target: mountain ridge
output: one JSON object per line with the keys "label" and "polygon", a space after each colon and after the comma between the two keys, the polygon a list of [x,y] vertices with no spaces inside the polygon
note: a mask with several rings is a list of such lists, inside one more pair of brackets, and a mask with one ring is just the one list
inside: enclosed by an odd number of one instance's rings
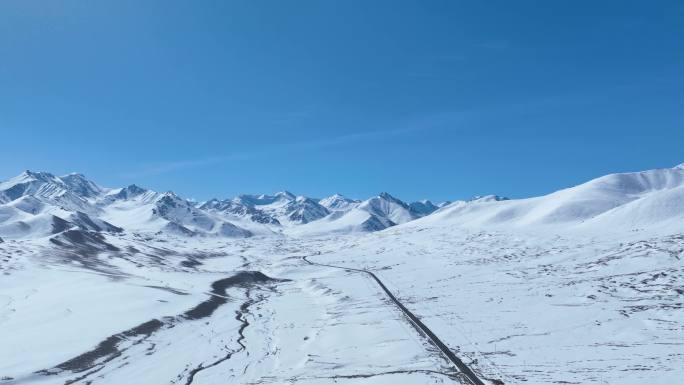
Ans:
{"label": "mountain ridge", "polygon": [[113,233],[125,231],[160,234],[165,233],[187,236],[249,237],[255,235],[265,235],[290,231],[301,234],[295,228],[311,224],[307,229],[315,226],[325,219],[327,224],[344,217],[343,225],[338,223],[337,232],[359,231],[363,232],[376,231],[426,215],[437,209],[431,204],[428,210],[417,211],[410,208],[421,203],[406,203],[385,192],[363,201],[347,198],[339,194],[320,199],[298,195],[283,190],[272,195],[264,194],[255,195],[243,194],[228,199],[213,199],[200,203],[181,197],[172,191],[158,192],[134,184],[118,188],[104,188],[79,173],[72,173],[60,176],[47,172],[26,170],[18,175],[0,183],[0,236],[12,238],[50,236],[71,229]]}
{"label": "mountain ridge", "polygon": [[407,203],[385,192],[361,201],[336,194],[320,199],[297,195],[288,191],[256,195],[243,194],[232,198],[211,200],[199,203],[182,197],[171,191],[157,192],[134,184],[120,188],[105,188],[77,173],[57,176],[48,172],[27,171],[0,183],[0,236],[4,239],[49,236],[71,229],[110,233],[125,232],[242,238],[277,234],[308,235],[341,234],[378,231],[400,225],[434,223],[450,223],[465,227],[514,227],[559,226],[582,228],[597,226],[640,228],[667,224],[684,227],[684,163],[674,167],[635,172],[610,174],[538,197],[511,199],[496,195],[477,196],[472,199],[435,204],[428,200]]}

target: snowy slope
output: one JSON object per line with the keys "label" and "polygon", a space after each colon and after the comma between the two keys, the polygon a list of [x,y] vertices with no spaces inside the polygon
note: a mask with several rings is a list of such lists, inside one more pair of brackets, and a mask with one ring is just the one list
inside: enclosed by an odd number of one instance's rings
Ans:
{"label": "snowy slope", "polygon": [[8,238],[40,237],[54,234],[75,227],[100,231],[108,231],[117,232],[122,230],[96,217],[102,212],[93,204],[91,199],[106,191],[93,183],[88,181],[79,174],[71,174],[66,176],[58,177],[48,173],[26,171],[18,176],[7,181],[0,183],[0,193],[5,203],[0,206],[0,234]]}
{"label": "snowy slope", "polygon": [[409,205],[385,192],[384,192],[377,196],[369,199],[359,204],[358,209],[366,211],[380,218],[385,218],[397,224],[406,223],[419,217],[420,215],[412,210]]}
{"label": "snowy slope", "polygon": [[[455,202],[422,217],[436,205],[410,205],[384,193],[362,202],[339,198],[316,200],[285,193],[194,203],[171,193],[160,193],[134,186],[118,189],[99,188],[76,177],[58,177],[34,173],[3,183],[0,211],[0,379],[0,384],[228,384],[419,384],[470,383],[411,322],[367,272],[371,273],[487,385],[570,384],[669,385],[679,383],[684,373],[682,299],[684,295],[684,165],[676,168],[610,175],[541,197],[509,201],[493,195]],[[78,196],[87,211],[63,204]],[[244,229],[259,236],[245,237]]]}
{"label": "snowy slope", "polygon": [[[46,203],[62,209],[69,210],[92,211],[93,207],[87,200],[92,189],[98,188],[94,184],[91,186],[85,186],[80,184],[76,175],[69,175],[61,178],[45,172],[38,172],[26,171],[21,174],[7,181],[0,183],[0,203],[8,203],[24,197],[33,197],[38,202]],[[79,195],[84,192],[86,195]]]}
{"label": "snowy slope", "polygon": [[107,196],[99,203],[104,212],[103,217],[111,222],[131,231],[146,232],[169,232],[174,234],[191,236],[198,235],[215,235],[233,237],[241,237],[250,236],[251,232],[222,219],[196,207],[193,203],[181,198],[172,192],[159,193],[134,186],[130,186]]}
{"label": "snowy slope", "polygon": [[275,218],[261,210],[235,201],[236,200],[221,200],[213,199],[199,205],[200,209],[216,213],[239,218],[248,219],[254,222],[258,223],[276,225],[280,225],[280,222]]}
{"label": "snowy slope", "polygon": [[370,269],[404,300],[407,307],[415,313],[458,354],[486,378],[498,380],[505,384],[614,384],[629,385],[678,383],[684,372],[682,299],[684,295],[684,236],[680,230],[662,228],[656,232],[616,231],[610,228],[592,231],[591,236],[581,235],[558,226],[509,229],[476,229],[448,222],[420,220],[362,236],[328,240],[311,246],[321,255],[313,258],[317,262],[345,267]]}
{"label": "snowy slope", "polygon": [[55,234],[72,228],[100,232],[121,232],[125,230],[152,233],[161,231],[188,236],[199,235],[214,235],[232,237],[243,237],[252,235],[249,231],[196,208],[189,202],[172,193],[161,194],[132,185],[125,188],[115,189],[104,189],[80,174],[71,174],[59,177],[49,173],[25,171],[18,176],[0,184],[0,235],[9,238],[43,237]]}
{"label": "snowy slope", "polygon": [[330,211],[346,211],[350,210],[359,205],[361,201],[348,198],[340,194],[334,194],[334,195],[324,198],[319,201],[319,204],[326,208]]}
{"label": "snowy slope", "polygon": [[397,224],[383,216],[378,216],[360,208],[353,208],[346,211],[338,210],[323,218],[316,221],[289,229],[287,233],[291,235],[306,236],[315,236],[329,234],[341,234],[379,231]]}
{"label": "snowy slope", "polygon": [[559,191],[540,197],[516,200],[503,200],[488,198],[454,202],[422,221],[446,222],[471,227],[500,227],[569,226],[589,228],[593,226],[607,226],[623,229],[632,227],[647,226],[672,220],[676,221],[682,217],[681,190],[684,185],[684,168],[679,166],[671,169],[659,169],[640,172],[613,174],[598,178],[577,186]]}
{"label": "snowy slope", "polygon": [[289,192],[285,191],[270,195],[241,195],[233,199],[233,202],[259,211],[275,219],[281,224],[285,226],[289,226],[308,223],[324,217],[330,213],[327,208],[319,204],[318,200],[302,196],[296,196]]}
{"label": "snowy slope", "polygon": [[295,235],[319,235],[327,233],[341,234],[346,233],[379,231],[396,225],[414,220],[434,212],[438,208],[428,201],[416,202],[410,205],[385,192],[363,201],[355,201],[337,194],[319,201],[324,206],[332,213],[316,221],[289,230],[289,234]]}

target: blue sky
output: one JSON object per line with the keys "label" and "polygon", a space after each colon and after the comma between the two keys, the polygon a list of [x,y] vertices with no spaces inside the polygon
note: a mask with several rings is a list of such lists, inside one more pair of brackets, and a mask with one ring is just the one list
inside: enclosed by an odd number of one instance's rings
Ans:
{"label": "blue sky", "polygon": [[684,160],[684,1],[295,1],[50,1],[4,0],[0,6],[0,179],[7,179],[25,169],[83,173],[105,186],[136,184],[200,199],[283,190],[319,197],[338,192],[360,199],[386,190],[404,199],[456,199],[491,193],[516,197],[539,195],[611,172],[675,166]]}

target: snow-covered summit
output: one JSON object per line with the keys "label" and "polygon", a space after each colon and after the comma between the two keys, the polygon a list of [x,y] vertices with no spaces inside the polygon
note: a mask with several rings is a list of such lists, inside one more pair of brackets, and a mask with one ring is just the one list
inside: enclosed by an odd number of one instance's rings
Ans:
{"label": "snow-covered summit", "polygon": [[274,197],[278,198],[276,199],[293,200],[297,198],[297,196],[296,195],[290,192],[285,190],[286,191],[281,191],[274,194]]}
{"label": "snow-covered summit", "polygon": [[27,170],[19,175],[4,182],[0,182],[0,203],[6,203],[27,197],[33,197],[39,202],[58,208],[66,210],[92,212],[97,211],[89,204],[88,199],[101,191],[98,186],[81,175],[70,174],[61,178],[46,172],[35,172]]}
{"label": "snow-covered summit", "polygon": [[427,215],[435,211],[437,207],[429,201],[416,202],[408,204],[386,192],[362,201],[353,200],[337,194],[319,201],[320,204],[328,209],[330,214],[318,220],[292,230],[296,234],[315,234],[361,232],[369,232],[382,230],[399,224],[408,222]]}
{"label": "snow-covered summit", "polygon": [[322,218],[328,215],[331,212],[326,208],[318,203],[318,201],[313,199],[302,196],[298,196],[285,207],[285,212],[289,220],[292,222],[303,224],[311,222]]}
{"label": "snow-covered summit", "polygon": [[111,196],[116,199],[120,199],[124,200],[133,198],[144,194],[150,190],[148,190],[140,187],[134,184],[132,184],[126,187],[116,190]]}
{"label": "snow-covered summit", "polygon": [[348,210],[358,205],[361,201],[348,198],[340,194],[334,194],[334,195],[324,198],[319,201],[319,204],[331,211],[343,211]]}
{"label": "snow-covered summit", "polygon": [[234,199],[220,200],[216,199],[212,199],[197,206],[199,209],[215,213],[229,218],[238,219],[246,219],[255,223],[279,226],[280,222],[276,218],[261,210],[250,205],[242,204],[241,202]]}
{"label": "snow-covered summit", "polygon": [[46,196],[53,196],[64,193],[66,189],[65,183],[52,174],[44,172],[34,172],[27,170],[19,175],[4,182],[0,182],[0,190],[8,200],[13,200],[25,195],[34,194],[38,194]]}
{"label": "snow-covered summit", "polygon": [[88,198],[92,198],[102,194],[104,190],[99,186],[93,182],[87,179],[83,174],[77,173],[72,173],[67,175],[61,176],[59,179],[66,184],[71,191],[82,197]]}
{"label": "snow-covered summit", "polygon": [[369,199],[359,204],[358,209],[366,211],[378,217],[385,218],[396,224],[405,223],[420,217],[416,212],[412,211],[408,204],[394,197],[388,193],[384,192],[377,196]]}

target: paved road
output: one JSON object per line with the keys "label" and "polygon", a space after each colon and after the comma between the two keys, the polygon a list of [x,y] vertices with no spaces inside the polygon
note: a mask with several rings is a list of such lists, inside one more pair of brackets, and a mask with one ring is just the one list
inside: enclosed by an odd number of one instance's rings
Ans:
{"label": "paved road", "polygon": [[416,328],[423,332],[434,346],[438,348],[448,360],[454,364],[458,369],[472,385],[485,385],[465,363],[460,359],[417,317],[401,303],[375,274],[367,270],[351,268],[339,266],[317,263],[310,261],[307,256],[301,258],[309,264],[363,273],[369,275],[382,289],[393,303],[397,306]]}

